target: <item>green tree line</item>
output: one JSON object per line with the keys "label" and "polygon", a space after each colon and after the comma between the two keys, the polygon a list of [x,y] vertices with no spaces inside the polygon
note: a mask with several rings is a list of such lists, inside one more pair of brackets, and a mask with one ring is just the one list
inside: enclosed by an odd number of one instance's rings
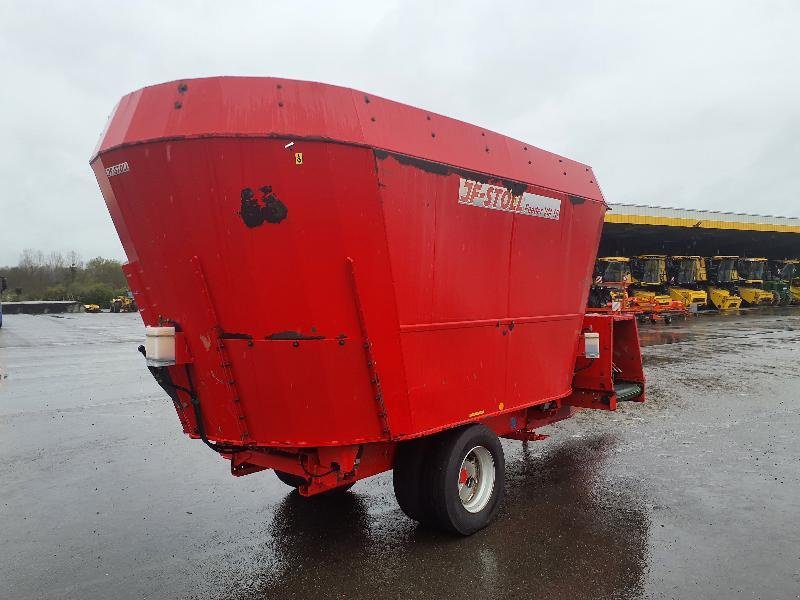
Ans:
{"label": "green tree line", "polygon": [[6,276],[8,287],[2,298],[5,302],[29,300],[74,300],[86,304],[97,304],[103,307],[108,307],[112,298],[127,294],[127,283],[119,261],[100,257],[92,258],[84,263],[80,256],[74,251],[63,254],[59,252],[44,253],[36,250],[26,249],[22,254],[17,266],[7,267],[0,267],[0,276]]}

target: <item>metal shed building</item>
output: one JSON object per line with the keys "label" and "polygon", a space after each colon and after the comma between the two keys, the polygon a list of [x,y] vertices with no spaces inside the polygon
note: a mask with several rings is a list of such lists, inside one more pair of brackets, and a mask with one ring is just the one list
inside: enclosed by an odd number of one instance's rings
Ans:
{"label": "metal shed building", "polygon": [[800,257],[800,218],[758,215],[674,208],[664,208],[642,205],[613,203],[606,214],[599,256],[615,255],[630,256],[648,253],[675,255],[682,254],[709,256],[719,254],[776,258]]}

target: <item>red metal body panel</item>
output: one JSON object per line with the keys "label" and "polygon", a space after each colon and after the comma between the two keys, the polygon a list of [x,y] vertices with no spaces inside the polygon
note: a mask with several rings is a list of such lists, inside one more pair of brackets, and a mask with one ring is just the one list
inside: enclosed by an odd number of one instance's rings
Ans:
{"label": "red metal body panel", "polygon": [[[300,449],[403,440],[471,421],[507,416],[499,434],[526,428],[528,407],[569,397],[587,293],[606,206],[589,167],[468,124],[345,88],[279,79],[213,78],[151,86],[123,98],[112,116],[92,165],[129,260],[125,270],[146,324],[173,323],[180,333],[181,363],[168,369],[173,384],[196,391],[208,439],[254,449],[277,449],[305,456]],[[188,394],[179,394],[178,410],[186,433],[199,435]],[[273,465],[263,458],[232,461],[237,475]],[[535,416],[543,423],[569,416],[571,409],[556,404],[556,413]],[[308,465],[326,463],[318,454]]]}
{"label": "red metal body panel", "polygon": [[640,384],[643,392],[634,401],[644,402],[646,398],[644,391],[645,379],[642,366],[642,361],[636,321],[634,315],[616,313],[612,314],[587,314],[584,320],[584,331],[598,333],[600,337],[600,357],[596,359],[588,359],[579,355],[576,360],[573,381],[573,394],[565,402],[575,407],[615,410],[617,406],[615,383],[620,382]]}
{"label": "red metal body panel", "polygon": [[117,147],[156,140],[219,137],[275,137],[293,139],[323,139],[392,151],[522,182],[535,182],[541,186],[596,200],[602,200],[602,193],[589,166],[473,125],[351,89],[319,83],[274,78],[215,77],[172,82],[144,88],[125,96],[117,106],[101,138],[95,156]]}

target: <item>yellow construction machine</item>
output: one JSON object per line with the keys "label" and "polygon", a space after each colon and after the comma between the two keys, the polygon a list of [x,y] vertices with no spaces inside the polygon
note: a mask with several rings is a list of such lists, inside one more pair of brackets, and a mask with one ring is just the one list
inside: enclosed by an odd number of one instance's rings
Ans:
{"label": "yellow construction machine", "polygon": [[792,304],[796,304],[800,303],[800,259],[787,259],[779,262],[780,270],[780,279],[788,285]]}
{"label": "yellow construction machine", "polygon": [[667,271],[665,255],[641,255],[636,257],[631,261],[632,283],[632,295],[640,301],[663,306],[671,305],[672,299],[667,288]]}
{"label": "yellow construction machine", "polygon": [[764,289],[765,271],[768,265],[768,260],[765,258],[743,258],[738,261],[737,268],[740,280],[738,287],[739,294],[745,304],[752,306],[777,304],[780,301],[776,294],[771,291]]}
{"label": "yellow construction machine", "polygon": [[694,304],[698,309],[708,305],[708,293],[701,287],[706,285],[708,280],[705,260],[699,256],[672,256],[668,262],[669,285],[668,290],[671,299],[683,302],[685,306],[689,307]]}
{"label": "yellow construction machine", "polygon": [[711,304],[719,310],[735,310],[740,308],[743,299],[738,295],[737,285],[739,278],[737,267],[738,256],[715,256],[710,259],[708,266],[708,293]]}
{"label": "yellow construction machine", "polygon": [[[649,321],[653,323],[660,321],[669,324],[675,316],[687,316],[686,308],[682,302],[673,301],[667,293],[665,284],[666,278],[665,256],[657,255],[645,255],[632,259],[625,257],[599,257],[596,262],[594,283],[590,291],[589,307],[596,310],[633,314],[642,322]],[[640,280],[631,272],[632,266],[639,274]]]}
{"label": "yellow construction machine", "polygon": [[623,302],[628,298],[627,289],[631,282],[630,259],[626,257],[598,257],[595,264],[594,279],[590,292],[588,306],[594,308],[604,308]]}
{"label": "yellow construction machine", "polygon": [[127,312],[135,312],[139,309],[130,294],[127,296],[119,296],[112,299],[110,303],[110,312],[114,313]]}

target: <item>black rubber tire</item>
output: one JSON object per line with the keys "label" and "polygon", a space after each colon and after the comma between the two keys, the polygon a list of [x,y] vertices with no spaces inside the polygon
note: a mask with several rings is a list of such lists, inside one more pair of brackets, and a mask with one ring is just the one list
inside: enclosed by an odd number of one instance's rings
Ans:
{"label": "black rubber tire", "polygon": [[306,481],[303,477],[278,470],[274,470],[275,474],[280,481],[290,487],[297,488],[302,485],[306,483]]}
{"label": "black rubber tire", "polygon": [[664,323],[668,325],[672,323],[672,317],[669,315],[665,315],[664,318]]}
{"label": "black rubber tire", "polygon": [[[438,528],[460,535],[471,535],[489,524],[497,514],[504,494],[505,460],[501,444],[496,434],[485,425],[475,424],[441,434],[433,438],[430,450],[426,455],[421,490],[424,497],[423,502],[427,515]],[[468,452],[476,446],[482,446],[490,452],[494,462],[495,478],[491,495],[485,507],[477,513],[471,513],[465,509],[459,497],[457,483],[462,463]]]}
{"label": "black rubber tire", "polygon": [[[274,470],[275,473],[279,480],[288,486],[296,489],[306,483],[306,479],[300,476],[277,470]],[[331,496],[343,493],[349,490],[355,483],[355,482],[349,484],[337,487],[321,493],[317,494],[311,497],[322,497]]]}
{"label": "black rubber tire", "polygon": [[428,446],[428,438],[421,438],[399,443],[396,451],[393,469],[393,486],[396,499],[402,511],[410,518],[424,524],[429,521],[429,515],[424,503],[425,499],[421,490],[422,478],[422,470],[425,464],[425,458]]}

